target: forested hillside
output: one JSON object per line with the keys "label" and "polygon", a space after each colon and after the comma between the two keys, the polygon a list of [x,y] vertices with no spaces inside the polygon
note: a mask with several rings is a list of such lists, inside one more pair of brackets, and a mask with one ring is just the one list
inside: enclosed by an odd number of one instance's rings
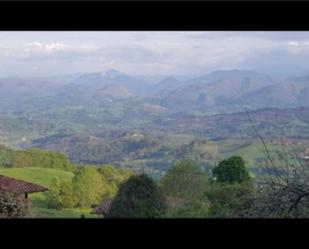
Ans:
{"label": "forested hillside", "polygon": [[[306,105],[307,97],[306,77],[277,81],[268,76],[248,71],[233,70],[216,72],[207,76],[182,81],[171,77],[157,79],[144,77],[130,77],[114,71],[103,74],[92,74],[80,75],[61,83],[61,79],[33,80],[30,91],[26,85],[29,80],[1,80],[0,89],[7,90],[7,95],[0,99],[0,136],[2,144],[0,148],[0,174],[43,185],[49,189],[46,193],[32,194],[29,217],[97,217],[101,215],[108,217],[217,217],[302,216],[307,214],[291,213],[285,214],[285,209],[273,214],[264,210],[273,210],[268,194],[277,195],[270,190],[259,192],[259,187],[254,187],[260,179],[269,177],[268,158],[261,146],[267,146],[267,150],[279,163],[274,170],[277,178],[287,172],[282,167],[282,159],[303,164],[308,152],[309,109]],[[141,197],[146,209],[141,208],[134,197],[131,204],[126,203],[137,190],[131,187],[140,184],[136,195]],[[124,205],[132,205],[132,210],[123,209]],[[153,196],[145,195],[149,187]],[[294,205],[292,200],[281,205]],[[18,103],[13,102],[13,98],[18,98]],[[228,90],[227,85],[234,89]],[[243,169],[238,165],[245,165]],[[230,171],[235,166],[235,171]]]}
{"label": "forested hillside", "polygon": [[116,194],[119,184],[128,178],[133,172],[128,169],[122,168],[116,168],[110,165],[101,165],[98,168],[93,165],[74,165],[67,159],[65,155],[57,152],[51,152],[38,149],[32,149],[16,151],[1,146],[0,151],[0,175],[12,177],[16,179],[23,180],[41,185],[49,189],[46,193],[33,193],[30,198],[32,203],[31,211],[27,216],[34,217],[73,217],[78,218],[82,215],[89,217],[98,217],[90,213],[92,205],[97,204],[104,199],[112,197]]}
{"label": "forested hillside", "polygon": [[[308,132],[309,110],[306,106],[307,81],[309,77],[301,76],[282,79],[255,72],[238,70],[219,71],[203,76],[184,80],[169,76],[161,77],[132,76],[113,70],[103,73],[88,73],[74,76],[43,79],[1,79],[0,91],[3,96],[0,100],[0,133],[1,143],[15,149],[38,148],[65,153],[70,161],[77,164],[90,164],[101,165],[105,163],[129,167],[135,170],[144,170],[149,173],[158,176],[165,172],[173,160],[178,160],[185,156],[198,159],[199,164],[205,164],[206,171],[217,160],[226,156],[225,151],[234,152],[228,147],[229,141],[237,141],[234,147],[235,152],[243,150],[257,151],[256,136],[252,126],[253,124],[261,135],[271,143],[278,143],[279,139],[297,140],[305,145]],[[258,152],[251,152],[247,157],[253,167],[260,156]],[[249,122],[249,115],[253,123]]]}

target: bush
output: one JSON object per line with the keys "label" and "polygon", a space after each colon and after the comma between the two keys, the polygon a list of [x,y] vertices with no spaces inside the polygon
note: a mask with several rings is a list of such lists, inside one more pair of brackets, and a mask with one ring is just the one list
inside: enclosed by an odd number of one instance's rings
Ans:
{"label": "bush", "polygon": [[239,183],[250,180],[249,179],[249,174],[247,170],[246,171],[245,163],[242,157],[237,156],[233,156],[229,158],[219,162],[219,164],[213,169],[213,173],[214,177],[216,177],[218,182],[225,183]]}
{"label": "bush", "polygon": [[167,213],[163,216],[166,218],[205,218],[209,217],[209,206],[207,202],[197,199],[196,200],[192,200],[188,201],[183,205],[179,207],[169,209]]}
{"label": "bush", "polygon": [[165,194],[168,195],[186,199],[196,198],[201,195],[206,190],[208,183],[208,178],[206,174],[200,169],[194,161],[186,159],[175,163],[165,174],[161,181],[161,186]]}
{"label": "bush", "polygon": [[156,183],[149,177],[144,174],[139,176],[132,176],[125,182],[120,186],[118,193],[114,199],[108,212],[106,217],[111,218],[157,218],[162,216],[166,210],[165,201],[164,197]]}
{"label": "bush", "polygon": [[61,209],[64,208],[73,208],[76,204],[77,200],[76,195],[73,190],[73,187],[72,182],[61,182],[56,178],[55,177],[52,181],[51,185],[48,192],[45,193],[48,205],[51,208]]}
{"label": "bush", "polygon": [[206,196],[210,204],[209,213],[211,217],[223,218],[236,217],[241,217],[244,210],[248,209],[252,203],[254,195],[254,190],[250,183],[244,183],[240,184],[237,183],[233,184],[215,184],[206,191]]}
{"label": "bush", "polygon": [[0,191],[0,218],[19,218],[27,216],[30,212],[30,206],[28,201],[21,196],[20,197],[16,196],[4,191]]}

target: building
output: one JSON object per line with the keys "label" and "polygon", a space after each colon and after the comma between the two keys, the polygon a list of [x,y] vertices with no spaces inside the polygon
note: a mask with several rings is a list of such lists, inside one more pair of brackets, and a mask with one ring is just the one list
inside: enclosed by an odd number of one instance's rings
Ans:
{"label": "building", "polygon": [[17,196],[24,195],[26,200],[28,198],[28,194],[39,192],[43,192],[48,190],[47,188],[36,184],[21,180],[1,175],[0,176],[0,191],[5,191]]}

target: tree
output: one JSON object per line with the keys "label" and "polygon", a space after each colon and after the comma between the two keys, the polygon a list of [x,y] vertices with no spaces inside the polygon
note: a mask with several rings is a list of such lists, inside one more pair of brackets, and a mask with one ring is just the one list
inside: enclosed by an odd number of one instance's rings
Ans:
{"label": "tree", "polygon": [[287,146],[282,143],[282,150],[275,153],[271,153],[263,141],[262,150],[265,156],[265,172],[267,172],[266,176],[260,176],[257,180],[257,193],[256,197],[253,201],[252,207],[245,212],[246,217],[263,218],[309,218],[309,171],[307,162],[298,157],[298,155]]}
{"label": "tree", "polygon": [[232,184],[226,183],[213,184],[205,193],[208,200],[210,204],[209,209],[209,216],[216,218],[228,218],[243,217],[243,210],[251,208],[252,201],[254,200],[254,189],[250,182],[245,182],[243,183],[236,183]]}
{"label": "tree", "polygon": [[186,201],[183,205],[174,208],[170,208],[164,216],[164,217],[169,218],[208,218],[209,216],[209,203],[199,199],[191,199],[190,201]]}
{"label": "tree", "polygon": [[256,135],[259,139],[261,143],[260,150],[264,154],[266,177],[261,177],[257,183],[257,195],[253,203],[252,207],[244,212],[246,217],[263,218],[309,218],[309,175],[308,162],[299,157],[295,150],[282,141],[282,150],[277,151],[277,153],[271,153],[263,137],[259,133],[252,120],[248,112],[247,113],[248,119]]}
{"label": "tree", "polygon": [[6,191],[0,191],[0,218],[20,218],[29,215],[30,209],[30,207],[29,202],[22,197],[15,196]]}
{"label": "tree", "polygon": [[106,164],[97,170],[99,171],[105,181],[110,182],[114,182],[117,184],[119,184],[128,179],[133,173],[131,170],[127,169],[121,169],[116,168],[111,165],[107,164]]}
{"label": "tree", "polygon": [[8,148],[3,145],[0,145],[0,167],[11,167],[11,163],[10,165],[13,155],[14,155],[14,151],[13,150]]}
{"label": "tree", "polygon": [[36,148],[31,148],[24,151],[16,151],[13,155],[11,159],[11,163],[10,163],[12,167],[36,167],[55,168],[69,171],[73,171],[74,167],[69,161],[65,155],[61,153],[57,152],[52,152],[46,151]]}
{"label": "tree", "polygon": [[46,197],[47,203],[50,208],[60,208],[59,201],[60,186],[60,182],[58,178],[56,177],[54,177],[51,181],[51,183],[49,187],[49,191],[48,191],[44,193]]}
{"label": "tree", "polygon": [[73,185],[72,182],[67,182],[61,182],[60,185],[60,192],[59,192],[61,207],[64,208],[73,208],[76,204],[77,199],[73,189]]}
{"label": "tree", "polygon": [[73,179],[73,187],[76,194],[78,206],[83,207],[89,207],[94,204],[98,204],[100,202],[102,197],[103,187],[102,177],[98,171],[95,167],[87,166],[83,166],[85,167],[80,168]]}
{"label": "tree", "polygon": [[144,174],[137,176],[132,176],[125,182],[121,185],[117,194],[113,201],[112,200],[111,206],[106,216],[108,218],[157,218],[162,216],[166,210],[165,200],[163,195],[161,191],[154,180]]}
{"label": "tree", "polygon": [[103,167],[99,168],[98,172],[99,171],[102,177],[102,185],[103,183],[102,190],[103,188],[102,197],[104,199],[111,198],[115,196],[118,190],[120,184],[127,180],[133,173],[133,172],[127,169],[118,169],[110,165],[103,165]]}
{"label": "tree", "polygon": [[208,182],[208,178],[206,174],[198,167],[194,161],[187,159],[176,162],[170,169],[169,168],[164,176],[161,181],[161,186],[165,194],[177,197],[182,198],[188,199],[195,198],[203,193],[207,187]]}
{"label": "tree", "polygon": [[73,189],[73,186],[71,181],[59,182],[58,178],[54,178],[51,183],[51,185],[48,192],[45,193],[47,201],[49,207],[54,208],[60,209],[65,208],[73,208],[76,204],[77,200],[76,195]]}
{"label": "tree", "polygon": [[223,160],[219,162],[219,163],[213,170],[213,176],[216,177],[217,181],[223,183],[239,183],[250,180],[249,175],[249,174],[247,170],[246,171],[245,163],[242,157],[238,156],[233,156],[231,157]]}

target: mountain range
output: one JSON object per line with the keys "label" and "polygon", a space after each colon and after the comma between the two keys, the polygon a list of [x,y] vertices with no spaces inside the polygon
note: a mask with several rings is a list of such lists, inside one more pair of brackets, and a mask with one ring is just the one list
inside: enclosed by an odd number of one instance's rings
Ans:
{"label": "mountain range", "polygon": [[148,108],[155,110],[167,110],[170,114],[181,113],[200,113],[204,114],[233,112],[247,109],[251,110],[268,107],[281,108],[288,108],[305,106],[309,104],[309,76],[297,76],[284,79],[273,77],[260,73],[241,70],[217,71],[207,75],[187,80],[180,80],[173,76],[161,77],[131,76],[112,69],[104,73],[87,73],[79,75],[69,81],[65,78],[62,82],[61,77],[57,78],[35,79],[12,78],[0,79],[0,114],[7,115],[20,115],[34,109],[49,110],[58,107],[65,108],[75,106],[100,106],[109,105],[113,102],[115,106],[123,105],[135,107],[139,105],[154,108]]}
{"label": "mountain range", "polygon": [[[154,169],[164,169],[182,155],[192,155],[199,160],[206,160],[205,155],[209,156],[208,150],[215,148],[209,141],[226,145],[229,139],[235,139],[233,144],[249,145],[248,139],[256,139],[246,112],[248,111],[262,135],[270,139],[278,139],[283,136],[292,139],[307,139],[309,127],[309,75],[300,75],[284,78],[246,70],[217,71],[203,76],[193,77],[138,75],[129,75],[114,70],[45,78],[0,78],[0,143],[15,148],[39,147],[44,149],[60,151],[66,153],[72,162],[97,164],[108,163],[125,166],[146,166]],[[219,151],[225,150],[219,147]]]}

